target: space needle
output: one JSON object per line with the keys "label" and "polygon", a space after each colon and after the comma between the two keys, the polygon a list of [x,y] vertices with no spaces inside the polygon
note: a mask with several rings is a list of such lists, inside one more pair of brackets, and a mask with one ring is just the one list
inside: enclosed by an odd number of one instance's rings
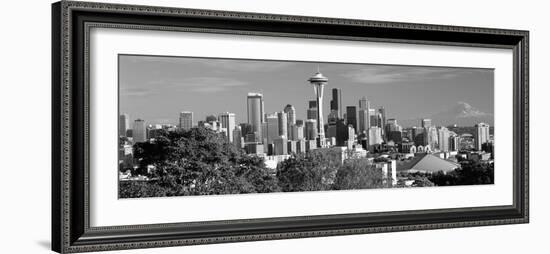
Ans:
{"label": "space needle", "polygon": [[317,73],[312,76],[308,80],[312,86],[313,86],[317,101],[317,131],[318,135],[317,142],[318,147],[325,147],[325,142],[324,125],[322,109],[323,109],[323,94],[324,86],[328,83],[328,79],[320,73],[318,66]]}

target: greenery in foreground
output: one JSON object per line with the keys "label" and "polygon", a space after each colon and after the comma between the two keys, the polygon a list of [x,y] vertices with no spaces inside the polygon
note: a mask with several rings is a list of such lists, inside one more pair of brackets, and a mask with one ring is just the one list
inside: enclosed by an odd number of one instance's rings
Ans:
{"label": "greenery in foreground", "polygon": [[[342,163],[335,153],[314,151],[306,154],[297,154],[280,163],[276,170],[265,167],[263,158],[246,154],[240,149],[226,142],[223,135],[201,127],[186,131],[164,132],[152,142],[138,143],[134,146],[134,155],[139,161],[137,169],[131,173],[145,174],[153,180],[149,181],[119,181],[119,198],[128,198],[195,195],[207,195],[253,193],[309,191],[364,189],[387,187],[388,181],[384,179],[382,171],[375,168],[366,158],[348,159]],[[493,183],[493,165],[473,164],[463,164],[463,168],[446,174],[438,173],[429,175],[417,174],[406,175],[410,179],[415,179],[415,186],[433,186]],[[157,168],[148,175],[146,169],[149,164]]]}
{"label": "greenery in foreground", "polygon": [[165,132],[153,142],[138,143],[134,147],[135,158],[139,158],[138,169],[133,172],[145,174],[147,165],[154,165],[157,169],[147,176],[155,180],[147,181],[120,181],[119,197],[123,198],[144,197],[254,193],[309,191],[378,188],[384,187],[382,171],[373,167],[366,159],[349,159],[343,163],[336,158],[336,154],[316,152],[295,155],[279,164],[277,170],[270,169],[265,167],[263,158],[246,154],[240,149],[226,142],[223,136],[205,128],[193,128],[187,131]]}

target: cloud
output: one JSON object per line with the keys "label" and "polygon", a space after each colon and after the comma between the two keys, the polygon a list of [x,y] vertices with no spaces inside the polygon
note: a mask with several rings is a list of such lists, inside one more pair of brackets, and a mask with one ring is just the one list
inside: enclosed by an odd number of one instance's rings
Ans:
{"label": "cloud", "polygon": [[398,83],[423,80],[438,79],[440,80],[456,78],[460,75],[487,70],[470,69],[450,68],[423,67],[401,66],[378,66],[375,65],[371,66],[367,66],[354,70],[343,73],[342,76],[356,83],[369,84],[375,84]]}

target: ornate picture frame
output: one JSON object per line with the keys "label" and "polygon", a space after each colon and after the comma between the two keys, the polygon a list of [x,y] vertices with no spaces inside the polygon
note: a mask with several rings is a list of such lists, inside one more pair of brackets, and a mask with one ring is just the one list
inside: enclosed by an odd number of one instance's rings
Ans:
{"label": "ornate picture frame", "polygon": [[[52,250],[62,253],[82,252],[247,241],[251,241],[418,230],[525,223],[529,221],[529,31],[359,20],[233,12],[115,4],[62,1],[52,4]],[[91,28],[99,28],[209,33],[338,40],[504,49],[513,50],[513,138],[513,190],[512,205],[378,212],[229,220],[94,227],[90,225],[90,209],[93,205],[90,201],[90,142],[90,101],[89,34]]]}

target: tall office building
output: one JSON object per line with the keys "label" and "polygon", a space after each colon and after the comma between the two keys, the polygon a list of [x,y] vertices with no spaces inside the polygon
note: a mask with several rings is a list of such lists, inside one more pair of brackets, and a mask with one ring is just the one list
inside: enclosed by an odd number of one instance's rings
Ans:
{"label": "tall office building", "polygon": [[235,127],[232,132],[233,139],[233,143],[236,147],[241,148],[245,147],[244,146],[244,139],[242,136],[242,131],[240,126],[235,126]]}
{"label": "tall office building", "polygon": [[429,145],[431,150],[433,150],[439,146],[439,136],[436,128],[432,126],[428,127],[425,127],[424,134],[424,143],[425,145]]}
{"label": "tall office building", "polygon": [[432,125],[431,119],[422,119],[421,124],[422,127],[425,128],[431,127]]}
{"label": "tall office building", "polygon": [[179,128],[186,130],[188,130],[192,128],[193,124],[193,112],[187,111],[182,111],[184,112],[180,112],[179,119]]}
{"label": "tall office building", "polygon": [[354,128],[350,125],[348,125],[348,134],[347,147],[348,149],[352,149],[356,141],[355,132],[356,132]]}
{"label": "tall office building", "polygon": [[357,128],[357,114],[356,107],[354,106],[347,106],[346,109],[346,121],[347,125],[352,125],[355,131]]}
{"label": "tall office building", "polygon": [[306,140],[316,140],[317,136],[318,136],[317,129],[317,121],[313,119],[308,119],[307,121],[306,119],[305,126],[304,135]]}
{"label": "tall office building", "polygon": [[119,117],[119,136],[124,137],[128,136],[127,135],[127,132],[130,127],[129,117],[128,114],[121,114]]}
{"label": "tall office building", "polygon": [[276,155],[287,155],[288,153],[288,147],[287,138],[283,136],[282,136],[275,138],[273,144],[274,142],[274,150],[273,154]]}
{"label": "tall office building", "polygon": [[482,145],[488,142],[490,137],[490,127],[488,124],[484,123],[479,123],[475,125],[474,142],[475,147],[474,148],[479,151],[483,150],[482,149]]}
{"label": "tall office building", "polygon": [[221,124],[221,128],[227,129],[226,130],[226,134],[228,142],[233,142],[233,130],[235,129],[236,123],[236,118],[234,113],[224,112],[226,113],[220,113],[218,117],[218,119]]}
{"label": "tall office building", "polygon": [[308,103],[308,107],[306,111],[306,119],[312,119],[316,120],[317,116],[317,102],[315,101],[309,101]]}
{"label": "tall office building", "polygon": [[265,132],[266,133],[264,139],[268,143],[264,145],[272,144],[275,138],[279,137],[279,119],[277,113],[272,113],[274,114],[268,114],[266,115]]}
{"label": "tall office building", "polygon": [[288,138],[288,125],[287,114],[284,112],[279,112],[277,113],[278,117],[278,122],[279,136],[283,136],[287,138]]}
{"label": "tall office building", "polygon": [[292,125],[296,124],[296,111],[295,107],[289,104],[287,105],[286,105],[283,111],[287,116],[287,121],[289,126]]}
{"label": "tall office building", "polygon": [[317,101],[315,100],[312,100],[308,101],[308,108],[317,108]]}
{"label": "tall office building", "polygon": [[262,134],[262,124],[264,121],[264,106],[263,95],[259,93],[248,93],[247,98],[247,118],[248,122],[252,127],[252,131],[255,133],[262,139],[263,135]]}
{"label": "tall office building", "polygon": [[443,152],[447,152],[450,151],[449,138],[450,140],[450,131],[445,127],[439,127],[438,130],[438,146],[439,150]]}
{"label": "tall office building", "polygon": [[145,142],[147,138],[147,130],[145,121],[141,119],[136,119],[133,124],[132,133],[134,143],[135,142]]}
{"label": "tall office building", "polygon": [[342,118],[342,109],[343,111],[342,104],[342,97],[341,99],[342,94],[342,90],[338,88],[333,88],[332,91],[332,99],[330,102],[330,110],[332,111],[336,111],[337,118]]}
{"label": "tall office building", "polygon": [[452,151],[458,151],[460,148],[460,141],[459,136],[455,133],[454,133],[450,136],[449,141],[449,150]]}
{"label": "tall office building", "polygon": [[370,126],[370,121],[369,110],[364,109],[360,109],[359,111],[358,118],[358,133],[364,133],[368,135],[368,130]]}
{"label": "tall office building", "polygon": [[369,127],[379,127],[378,122],[379,115],[376,111],[376,110],[371,108],[370,110],[369,108],[369,114],[370,118],[369,123],[370,123]]}
{"label": "tall office building", "polygon": [[378,127],[372,127],[369,129],[368,138],[369,146],[373,145],[382,144],[382,128]]}
{"label": "tall office building", "polygon": [[[380,114],[381,122],[379,125],[379,127],[384,128],[384,127],[386,123],[386,111],[384,107],[380,107],[378,110],[379,114]],[[382,128],[382,132],[384,131]]]}
{"label": "tall office building", "polygon": [[359,101],[359,109],[370,109],[370,103],[364,95]]}
{"label": "tall office building", "polygon": [[324,76],[318,70],[317,73],[312,76],[308,80],[312,86],[313,86],[317,101],[317,133],[318,137],[317,139],[319,147],[325,147],[324,121],[323,118],[323,98],[324,86],[328,83],[328,79]]}
{"label": "tall office building", "polygon": [[303,124],[300,125],[296,124],[294,125],[292,125],[290,131],[290,139],[293,140],[299,140],[304,138],[304,128]]}

